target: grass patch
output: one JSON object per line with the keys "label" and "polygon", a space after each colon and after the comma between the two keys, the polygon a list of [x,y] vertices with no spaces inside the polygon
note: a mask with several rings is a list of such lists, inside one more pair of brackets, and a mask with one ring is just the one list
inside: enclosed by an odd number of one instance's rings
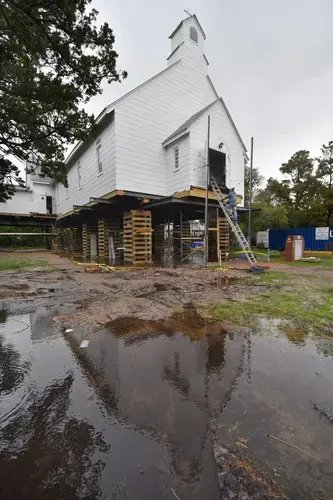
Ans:
{"label": "grass patch", "polygon": [[47,260],[41,259],[32,259],[16,257],[12,257],[10,258],[6,258],[0,261],[0,271],[9,270],[19,270],[27,268],[45,267],[49,265]]}
{"label": "grass patch", "polygon": [[323,268],[328,268],[332,269],[333,267],[333,258],[329,257],[319,257],[322,261],[318,263],[305,262],[301,261],[296,261],[292,262],[283,260],[285,259],[284,258],[283,256],[279,261],[291,266],[296,267],[309,267],[314,268],[318,267]]}
{"label": "grass patch", "polygon": [[270,270],[262,273],[258,273],[257,275],[261,282],[269,284],[280,284],[285,283],[289,280],[290,276],[287,272],[280,271]]}
{"label": "grass patch", "polygon": [[255,325],[259,316],[263,316],[271,318],[287,319],[298,325],[308,329],[320,325],[328,325],[333,323],[333,292],[328,292],[328,288],[311,287],[314,293],[308,298],[303,296],[304,288],[300,288],[300,293],[290,293],[280,290],[276,290],[265,296],[256,296],[250,299],[239,301],[225,302],[208,308],[208,312],[217,320],[225,320],[240,324],[252,326]]}
{"label": "grass patch", "polygon": [[[297,261],[292,262],[290,261],[286,261],[284,256],[278,251],[270,251],[270,263],[282,263],[294,267],[314,267],[329,268],[333,268],[333,256],[322,255],[321,256],[319,252],[312,254],[316,257],[321,259],[320,263]],[[259,262],[268,262],[268,250],[263,248],[257,249],[256,247],[252,247],[252,250]],[[245,254],[239,250],[234,250],[230,252],[230,259],[240,258],[242,255],[245,259]],[[305,257],[311,256],[311,252],[306,252]]]}

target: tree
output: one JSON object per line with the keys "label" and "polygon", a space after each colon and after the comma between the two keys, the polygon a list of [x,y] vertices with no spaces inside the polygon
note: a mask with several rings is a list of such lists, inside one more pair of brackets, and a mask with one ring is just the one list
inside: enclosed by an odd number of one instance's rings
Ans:
{"label": "tree", "polygon": [[109,83],[120,81],[127,73],[116,69],[117,54],[113,47],[115,38],[112,30],[107,23],[97,26],[97,10],[87,9],[92,0],[0,0],[0,201],[6,200],[14,193],[14,181],[18,181],[18,170],[8,158],[10,154],[23,162],[32,161],[32,169],[38,166],[42,175],[50,177],[67,185],[66,167],[64,162],[67,145],[86,138],[94,126],[94,116],[86,113],[82,107],[89,99],[102,91],[101,84],[104,79]]}
{"label": "tree", "polygon": [[[252,170],[252,183],[251,181],[252,189],[252,200],[254,200],[258,191],[260,187],[264,181],[264,178],[260,173],[259,169],[254,167]],[[249,204],[250,182],[250,168],[249,166],[245,166],[244,177],[244,201],[246,208]]]}
{"label": "tree", "polygon": [[333,141],[330,141],[327,146],[323,145],[321,149],[321,155],[318,159],[318,167],[316,173],[316,177],[322,181],[323,187],[323,205],[326,212],[325,217],[325,221],[328,226],[332,224],[333,214]]}
{"label": "tree", "polygon": [[268,183],[268,187],[277,202],[281,202],[287,204],[290,210],[294,210],[301,207],[310,186],[313,181],[314,162],[310,155],[309,151],[303,150],[297,152],[285,163],[283,163],[279,170],[284,175],[285,179],[281,181],[274,179],[269,179]]}
{"label": "tree", "polygon": [[253,212],[252,231],[254,233],[258,231],[264,231],[268,229],[277,228],[287,228],[289,225],[288,217],[286,208],[283,205],[275,207],[275,206],[267,204],[255,204],[255,208],[259,208],[261,210],[258,212]]}

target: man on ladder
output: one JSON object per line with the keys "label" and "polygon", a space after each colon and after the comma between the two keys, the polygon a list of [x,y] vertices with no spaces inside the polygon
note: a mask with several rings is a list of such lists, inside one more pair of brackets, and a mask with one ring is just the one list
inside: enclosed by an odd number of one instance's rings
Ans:
{"label": "man on ladder", "polygon": [[232,219],[233,219],[236,223],[238,219],[237,212],[237,199],[235,191],[235,188],[231,188],[229,191],[227,196],[222,199],[223,203],[227,200],[229,201],[228,202],[225,207],[229,214]]}

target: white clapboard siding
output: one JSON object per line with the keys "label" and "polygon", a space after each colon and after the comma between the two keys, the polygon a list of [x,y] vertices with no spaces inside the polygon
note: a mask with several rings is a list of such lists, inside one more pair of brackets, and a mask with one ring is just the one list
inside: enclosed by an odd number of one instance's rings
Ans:
{"label": "white clapboard siding", "polygon": [[[100,197],[112,191],[116,188],[115,149],[115,122],[113,121],[108,125],[79,158],[81,169],[81,188],[79,188],[78,179],[78,160],[73,164],[69,170],[68,175],[68,190],[61,184],[57,184],[56,189],[56,196],[57,214],[65,213],[73,209],[73,205],[82,205],[90,201],[90,197]],[[96,147],[96,140],[100,138],[101,142],[101,156],[103,167],[103,173],[99,175],[98,171]]]}
{"label": "white clapboard siding", "polygon": [[0,213],[6,213],[27,214],[31,212],[35,213],[46,214],[46,197],[51,195],[53,203],[53,212],[55,208],[54,197],[54,187],[51,185],[39,183],[31,183],[28,192],[21,189],[17,190],[14,196],[6,202],[0,204]]}
{"label": "white clapboard siding", "polygon": [[[168,195],[173,195],[175,192],[187,190],[190,184],[191,168],[189,157],[189,138],[188,135],[179,139],[166,147],[167,155],[167,171],[168,191]],[[175,158],[174,149],[178,146],[179,158],[179,168],[175,170]]]}
{"label": "white clapboard siding", "polygon": [[[218,101],[198,118],[192,125],[190,130],[189,147],[189,160],[192,167],[191,185],[205,187],[205,169],[201,167],[205,164],[205,144],[207,136],[208,115],[211,116],[210,148],[224,152],[227,157],[227,161],[226,184],[230,187],[235,187],[238,195],[244,196],[244,164],[243,147],[220,101]],[[220,142],[224,144],[223,148],[219,149]]]}
{"label": "white clapboard siding", "polygon": [[119,103],[116,108],[116,141],[117,189],[121,189],[161,195],[168,195],[168,181],[167,158],[166,150],[162,146],[162,142],[190,117],[195,113],[214,101],[216,96],[204,72],[182,60],[151,82]]}

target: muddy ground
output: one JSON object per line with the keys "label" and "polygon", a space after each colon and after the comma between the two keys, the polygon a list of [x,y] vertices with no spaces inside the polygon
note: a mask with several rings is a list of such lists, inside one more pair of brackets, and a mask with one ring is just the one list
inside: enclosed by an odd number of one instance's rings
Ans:
{"label": "muddy ground", "polygon": [[[247,271],[208,271],[199,266],[184,266],[173,269],[158,268],[158,267],[144,269],[118,268],[111,272],[90,272],[92,267],[77,266],[66,260],[50,254],[41,254],[47,257],[53,267],[22,271],[8,271],[0,274],[0,300],[9,300],[9,306],[17,312],[25,312],[40,306],[46,307],[59,306],[59,308],[73,306],[76,310],[65,319],[73,326],[78,326],[93,330],[106,323],[119,317],[128,316],[150,320],[164,320],[187,304],[202,306],[225,300],[232,300],[236,297],[246,297],[263,292],[263,286],[249,287],[251,277]],[[13,299],[16,304],[11,306]],[[40,253],[38,259],[42,258]]]}
{"label": "muddy ground", "polygon": [[[329,340],[291,334],[278,319],[263,319],[256,329],[236,326],[229,321],[216,323],[200,309],[215,303],[227,303],[257,296],[265,298],[271,286],[242,269],[205,270],[196,265],[176,268],[122,269],[98,274],[51,254],[38,254],[49,261],[51,267],[19,271],[7,271],[0,274],[0,308],[4,313],[0,342],[0,464],[0,490],[5,498],[29,499],[49,498],[200,499],[330,499],[333,486],[333,409],[332,392],[333,366]],[[316,282],[325,283],[333,272],[324,270],[315,273]],[[300,268],[286,271],[311,275],[313,270]],[[86,348],[79,347],[84,339],[88,343]]]}

